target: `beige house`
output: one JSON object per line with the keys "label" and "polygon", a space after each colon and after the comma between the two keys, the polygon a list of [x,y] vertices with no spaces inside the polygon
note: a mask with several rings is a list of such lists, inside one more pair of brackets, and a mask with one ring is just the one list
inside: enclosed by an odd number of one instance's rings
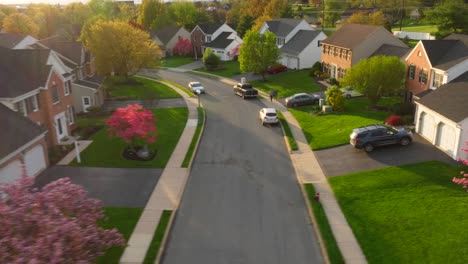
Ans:
{"label": "beige house", "polygon": [[185,28],[177,26],[168,26],[152,32],[151,31],[151,36],[153,40],[161,49],[163,57],[169,56],[173,56],[173,50],[180,38],[190,41],[191,35]]}

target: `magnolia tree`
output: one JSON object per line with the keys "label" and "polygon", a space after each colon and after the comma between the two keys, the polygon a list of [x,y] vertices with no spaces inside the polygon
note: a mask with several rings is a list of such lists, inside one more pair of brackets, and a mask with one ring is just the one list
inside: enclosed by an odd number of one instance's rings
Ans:
{"label": "magnolia tree", "polygon": [[156,119],[151,111],[144,109],[141,105],[135,104],[133,105],[127,105],[127,107],[119,108],[105,121],[108,127],[110,137],[116,137],[123,138],[138,155],[143,158],[147,158],[149,155],[147,144],[155,142],[157,134],[156,133],[157,128],[155,124]]}
{"label": "magnolia tree", "polygon": [[[451,180],[455,183],[459,185],[463,186],[463,188],[467,188],[467,192],[468,190],[468,172],[464,171],[461,171],[460,174],[464,177],[460,178],[455,177]],[[466,141],[465,144],[465,148],[462,148],[463,151],[468,154],[468,141]],[[468,158],[466,159],[461,158],[460,160],[464,165],[468,166]]]}
{"label": "magnolia tree", "polygon": [[0,263],[91,263],[99,256],[104,254],[105,250],[115,246],[124,246],[124,240],[121,234],[115,229],[103,229],[98,226],[98,221],[104,218],[101,202],[87,197],[87,193],[81,186],[72,184],[68,178],[63,178],[48,184],[40,190],[34,187],[34,178],[24,176],[14,184],[0,184]]}
{"label": "magnolia tree", "polygon": [[191,54],[192,48],[192,47],[191,43],[189,39],[185,39],[179,36],[178,40],[173,49],[174,54],[181,56],[186,56],[190,54]]}

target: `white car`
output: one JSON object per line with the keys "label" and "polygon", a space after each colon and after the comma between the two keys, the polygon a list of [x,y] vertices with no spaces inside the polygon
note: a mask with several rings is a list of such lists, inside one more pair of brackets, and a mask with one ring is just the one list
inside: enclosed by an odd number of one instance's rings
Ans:
{"label": "white car", "polygon": [[267,124],[278,124],[279,120],[275,109],[273,108],[262,108],[259,112],[259,117],[262,123],[262,125]]}
{"label": "white car", "polygon": [[196,81],[188,83],[188,86],[191,92],[193,92],[195,94],[204,94],[205,92],[205,90],[203,86],[200,82],[194,82]]}
{"label": "white car", "polygon": [[343,96],[348,99],[353,97],[357,97],[365,95],[360,92],[355,90],[351,87],[346,87],[339,89],[343,92]]}

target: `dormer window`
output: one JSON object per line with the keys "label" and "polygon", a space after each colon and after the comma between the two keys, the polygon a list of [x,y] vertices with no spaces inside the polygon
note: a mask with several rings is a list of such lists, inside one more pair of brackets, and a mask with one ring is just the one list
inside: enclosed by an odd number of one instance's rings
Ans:
{"label": "dormer window", "polygon": [[422,56],[422,52],[420,51],[419,50],[417,55],[420,57]]}
{"label": "dormer window", "polygon": [[280,46],[284,45],[285,43],[285,39],[284,38],[278,37],[277,40],[277,45]]}

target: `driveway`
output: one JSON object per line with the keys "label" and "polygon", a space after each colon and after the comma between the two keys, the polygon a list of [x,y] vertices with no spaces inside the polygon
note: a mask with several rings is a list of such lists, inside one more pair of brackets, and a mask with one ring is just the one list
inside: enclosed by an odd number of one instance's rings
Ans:
{"label": "driveway", "polygon": [[417,134],[413,134],[413,143],[406,147],[395,145],[377,148],[373,152],[369,153],[354,148],[349,144],[333,148],[316,151],[314,152],[326,177],[330,177],[363,171],[367,171],[390,166],[398,166],[432,160],[437,160],[452,164],[458,164],[454,160],[424,139]]}
{"label": "driveway", "polygon": [[98,199],[102,201],[104,206],[123,207],[144,207],[152,192],[159,178],[162,173],[163,169],[108,168],[75,167],[69,166],[55,166],[49,168],[36,178],[36,184],[41,187],[48,183],[60,178],[69,177],[73,183],[80,185],[88,192],[90,197]]}

